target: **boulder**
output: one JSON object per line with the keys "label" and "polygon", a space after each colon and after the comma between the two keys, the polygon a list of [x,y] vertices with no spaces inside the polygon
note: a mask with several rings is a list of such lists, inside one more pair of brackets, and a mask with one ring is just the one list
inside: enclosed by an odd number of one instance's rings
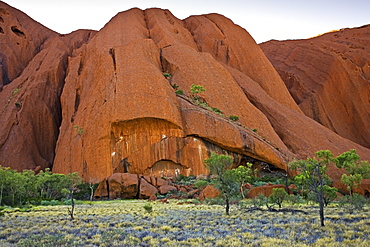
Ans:
{"label": "boulder", "polygon": [[159,187],[163,186],[167,186],[168,185],[168,181],[164,179],[160,178],[156,178],[156,185],[155,186]]}
{"label": "boulder", "polygon": [[177,192],[177,188],[175,186],[167,185],[163,185],[158,188],[160,194],[164,195],[171,191],[171,192],[175,192],[173,193]]}
{"label": "boulder", "polygon": [[213,187],[215,186],[211,185],[207,185],[202,191],[199,197],[200,200],[203,200],[209,198],[216,198],[220,196],[220,191]]}
{"label": "boulder", "polygon": [[144,178],[140,178],[140,184],[139,199],[146,199],[155,200],[156,196],[157,192],[158,194],[158,189],[154,186],[146,181]]}
{"label": "boulder", "polygon": [[115,173],[108,177],[107,179],[109,190],[109,198],[112,199],[118,199],[116,198],[125,199],[129,199],[136,198],[138,193],[138,177],[136,174],[122,173]]}
{"label": "boulder", "polygon": [[108,186],[107,180],[105,177],[99,184],[97,188],[94,193],[94,197],[97,198],[107,198],[109,197]]}

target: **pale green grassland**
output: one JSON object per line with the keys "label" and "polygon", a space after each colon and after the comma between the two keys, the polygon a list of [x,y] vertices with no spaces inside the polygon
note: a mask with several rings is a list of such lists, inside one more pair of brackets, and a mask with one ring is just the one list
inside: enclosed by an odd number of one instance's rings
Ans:
{"label": "pale green grassland", "polygon": [[0,219],[0,246],[126,246],[357,246],[370,246],[370,218],[369,205],[362,211],[352,214],[334,204],[325,209],[325,227],[320,227],[317,207],[306,205],[294,206],[309,214],[284,212],[263,212],[259,211],[247,212],[237,206],[232,206],[230,216],[226,216],[224,207],[216,205],[177,204],[184,201],[172,200],[167,204],[156,202],[151,202],[153,209],[152,213],[147,213],[142,206],[149,202],[141,200],[124,200],[120,201],[112,201],[98,202],[76,205],[75,212],[75,220],[70,220],[67,211],[68,206],[41,206],[35,207],[29,212],[16,212],[12,209],[8,210]]}

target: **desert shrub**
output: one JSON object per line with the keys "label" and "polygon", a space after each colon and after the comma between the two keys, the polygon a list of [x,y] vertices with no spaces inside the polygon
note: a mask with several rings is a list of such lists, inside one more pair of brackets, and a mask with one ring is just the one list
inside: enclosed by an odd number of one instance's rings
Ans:
{"label": "desert shrub", "polygon": [[219,197],[217,198],[205,198],[203,202],[204,204],[211,205],[224,205],[225,203],[224,199]]}
{"label": "desert shrub", "polygon": [[348,210],[352,212],[353,211],[358,211],[362,210],[367,202],[367,199],[363,196],[359,194],[355,193],[353,193],[351,197],[351,195],[347,195],[340,198],[338,204],[339,206]]}
{"label": "desert shrub", "polygon": [[188,176],[186,176],[182,174],[181,174],[177,176],[174,182],[176,183],[174,184],[183,185],[190,185],[195,183],[196,181],[196,177],[192,175]]}
{"label": "desert shrub", "polygon": [[152,204],[148,203],[147,203],[143,206],[144,210],[148,213],[151,213],[153,210]]}
{"label": "desert shrub", "polygon": [[194,94],[198,94],[202,92],[206,91],[203,86],[199,85],[196,85],[192,84],[190,90],[191,93]]}
{"label": "desert shrub", "polygon": [[222,110],[221,110],[217,108],[211,107],[211,110],[217,114],[223,116],[223,114]]}
{"label": "desert shrub", "polygon": [[238,121],[239,119],[239,117],[234,115],[230,115],[229,118],[230,120],[234,121]]}
{"label": "desert shrub", "polygon": [[208,181],[204,180],[198,180],[194,183],[194,187],[200,189],[204,189],[209,183]]}
{"label": "desert shrub", "polygon": [[41,203],[41,205],[46,206],[50,206],[61,205],[61,202],[57,200],[49,200],[51,201],[46,200],[42,200]]}
{"label": "desert shrub", "polygon": [[281,208],[283,202],[288,196],[288,194],[284,189],[280,188],[275,188],[271,190],[273,191],[272,192],[269,198],[269,200],[271,203],[275,203]]}
{"label": "desert shrub", "polygon": [[173,78],[172,77],[172,75],[170,73],[166,72],[162,74],[164,75],[163,76],[167,79]]}
{"label": "desert shrub", "polygon": [[301,195],[289,194],[287,198],[287,200],[292,206],[298,204],[304,203],[305,202],[302,196]]}
{"label": "desert shrub", "polygon": [[175,93],[179,95],[184,95],[184,94],[183,90],[179,89],[178,90],[177,89]]}
{"label": "desert shrub", "polygon": [[263,194],[259,194],[258,196],[253,198],[251,201],[251,205],[256,208],[259,208],[265,205],[268,200],[268,198]]}

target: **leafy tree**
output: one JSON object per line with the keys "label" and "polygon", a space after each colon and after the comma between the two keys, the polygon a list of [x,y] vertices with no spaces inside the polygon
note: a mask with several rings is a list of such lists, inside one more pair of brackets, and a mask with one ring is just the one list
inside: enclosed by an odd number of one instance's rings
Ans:
{"label": "leafy tree", "polygon": [[282,203],[288,196],[288,194],[284,189],[280,188],[274,188],[269,198],[270,202],[278,204],[279,208],[281,208]]}
{"label": "leafy tree", "polygon": [[366,161],[360,161],[360,156],[357,154],[355,149],[345,152],[338,156],[333,160],[337,167],[341,169],[345,169],[348,174],[343,174],[341,178],[341,182],[346,185],[351,195],[353,194],[353,190],[358,187],[362,179],[370,178],[370,164]]}
{"label": "leafy tree", "polygon": [[23,201],[23,196],[25,193],[25,188],[26,180],[24,176],[20,173],[14,170],[11,170],[10,176],[7,180],[7,185],[9,194],[11,201],[11,206],[18,205],[16,204],[21,205]]}
{"label": "leafy tree", "polygon": [[327,174],[326,176],[327,168],[333,158],[333,154],[328,150],[323,150],[315,153],[316,157],[312,158],[307,158],[306,160],[302,160],[294,161],[289,164],[289,168],[293,170],[297,170],[302,173],[296,179],[305,187],[310,190],[316,195],[317,201],[319,204],[319,210],[320,220],[321,226],[324,226],[324,186],[329,180]]}
{"label": "leafy tree", "polygon": [[4,192],[6,188],[8,175],[10,168],[8,168],[0,166],[0,207],[2,204],[3,200]]}
{"label": "leafy tree", "polygon": [[233,164],[233,160],[230,156],[224,155],[220,155],[212,153],[209,159],[206,159],[205,162],[206,167],[208,168],[211,174],[217,175],[215,182],[215,186],[221,193],[225,200],[226,206],[226,214],[229,215],[230,203],[230,199],[234,196],[239,193],[239,186],[235,178],[234,173],[230,170]]}
{"label": "leafy tree", "polygon": [[252,182],[253,178],[252,173],[253,175],[253,171],[251,169],[252,165],[251,163],[247,163],[246,166],[239,166],[238,168],[230,170],[233,175],[235,180],[239,185],[240,189],[240,192],[243,198],[245,198],[244,192],[243,189],[243,185],[248,182]]}

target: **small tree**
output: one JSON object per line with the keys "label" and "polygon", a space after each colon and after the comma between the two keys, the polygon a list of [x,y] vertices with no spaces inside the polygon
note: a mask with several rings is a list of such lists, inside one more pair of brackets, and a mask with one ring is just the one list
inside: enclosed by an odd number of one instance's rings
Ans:
{"label": "small tree", "polygon": [[216,175],[215,186],[216,189],[220,190],[221,193],[225,200],[226,206],[226,214],[229,215],[230,203],[230,198],[239,193],[239,187],[235,177],[234,173],[229,170],[233,164],[233,160],[230,156],[224,155],[220,155],[212,153],[209,159],[206,159],[205,162],[206,167],[209,169],[210,173]]}
{"label": "small tree", "polygon": [[238,184],[240,188],[240,192],[243,198],[245,198],[243,187],[244,184],[253,180],[253,175],[252,177],[253,172],[251,169],[252,165],[251,163],[247,163],[246,166],[239,166],[238,168],[230,170],[235,178],[235,180]]}
{"label": "small tree", "polygon": [[196,85],[192,84],[190,90],[190,91],[193,96],[194,100],[199,100],[200,97],[197,95],[200,94],[202,92],[206,91],[203,86],[199,85]]}
{"label": "small tree", "polygon": [[278,204],[279,208],[281,208],[282,203],[288,196],[288,194],[284,189],[280,188],[274,188],[269,198],[270,202]]}
{"label": "small tree", "polygon": [[335,158],[334,162],[339,169],[345,169],[348,174],[343,174],[341,178],[341,182],[346,186],[352,196],[353,190],[360,184],[362,179],[370,178],[370,164],[366,161],[360,161],[360,156],[355,152],[357,151],[353,149],[343,153]]}
{"label": "small tree", "polygon": [[310,190],[316,195],[317,201],[319,204],[319,210],[320,220],[321,226],[325,226],[324,221],[324,186],[329,180],[326,174],[328,166],[333,158],[333,154],[328,150],[323,150],[315,153],[316,158],[308,158],[305,160],[294,161],[289,164],[289,168],[293,170],[297,170],[301,173],[299,178],[303,186]]}
{"label": "small tree", "polygon": [[72,220],[74,219],[74,210],[75,206],[74,199],[74,193],[77,189],[77,186],[82,183],[82,179],[80,178],[76,172],[75,173],[71,173],[66,176],[67,178],[68,183],[67,184],[67,189],[69,190],[71,202],[71,209],[68,209],[69,214]]}

